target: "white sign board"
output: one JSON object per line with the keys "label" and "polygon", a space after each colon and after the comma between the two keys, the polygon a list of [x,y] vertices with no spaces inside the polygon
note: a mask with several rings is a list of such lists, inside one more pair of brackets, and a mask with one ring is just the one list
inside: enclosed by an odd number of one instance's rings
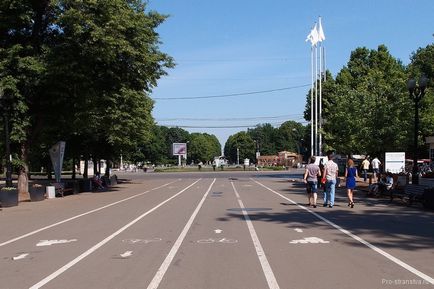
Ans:
{"label": "white sign board", "polygon": [[247,157],[245,160],[244,158],[244,164],[245,166],[249,166],[250,165],[250,161]]}
{"label": "white sign board", "polygon": [[187,154],[187,144],[185,143],[173,143],[173,155],[179,156],[180,155],[182,156]]}
{"label": "white sign board", "polygon": [[385,155],[385,170],[386,172],[399,173],[404,171],[405,169],[405,152],[386,152]]}

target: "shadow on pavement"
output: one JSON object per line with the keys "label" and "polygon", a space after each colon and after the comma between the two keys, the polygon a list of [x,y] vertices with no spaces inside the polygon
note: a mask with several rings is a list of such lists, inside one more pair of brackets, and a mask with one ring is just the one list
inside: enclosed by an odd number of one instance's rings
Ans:
{"label": "shadow on pavement", "polygon": [[[434,249],[434,212],[421,209],[393,204],[389,204],[388,200],[366,198],[366,194],[359,192],[360,196],[356,197],[356,207],[352,209],[346,207],[346,193],[344,188],[338,188],[334,208],[323,208],[321,204],[316,208],[311,208],[312,211],[341,227],[381,248],[396,248],[408,250]],[[286,224],[288,228],[322,228],[337,232],[336,229],[319,218],[290,202],[282,202],[278,204],[286,212],[256,211],[247,211],[250,219],[254,222],[267,222],[279,224]],[[228,210],[225,216],[216,220],[224,222],[235,219],[244,220],[242,212],[236,212]],[[366,246],[350,238],[346,238],[342,241],[352,246]],[[299,189],[297,184],[290,192],[298,195],[305,194],[305,189]],[[322,203],[322,191],[318,196],[319,205]],[[285,195],[290,194],[286,189],[279,192]],[[304,202],[299,205],[307,206]]]}

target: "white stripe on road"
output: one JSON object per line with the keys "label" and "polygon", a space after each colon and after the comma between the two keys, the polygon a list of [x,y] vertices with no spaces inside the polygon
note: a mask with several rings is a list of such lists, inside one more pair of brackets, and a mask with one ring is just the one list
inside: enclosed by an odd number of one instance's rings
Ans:
{"label": "white stripe on road", "polygon": [[265,253],[257,235],[253,225],[250,218],[240,197],[235,187],[233,182],[231,182],[234,191],[238,201],[239,205],[242,210],[245,219],[252,239],[257,255],[261,265],[269,287],[271,289],[278,289],[280,288],[278,284],[274,274],[268,261]]}
{"label": "white stripe on road", "polygon": [[192,224],[203,204],[207,196],[210,191],[216,180],[215,177],[213,181],[207,190],[198,205],[188,221],[181,233],[168,254],[162,264],[159,268],[154,277],[146,289],[157,289],[160,284],[168,268],[173,260],[183,241]]}
{"label": "white stripe on road", "polygon": [[132,199],[143,195],[155,190],[160,189],[173,183],[177,181],[173,181],[168,183],[167,183],[158,187],[151,189],[142,193],[138,194],[132,196],[113,203],[104,206],[75,216],[55,223],[20,236],[9,240],[2,243],[0,243],[0,247],[30,236],[36,234],[40,232],[54,227],[65,223],[76,219],[96,212],[110,207],[118,204]]}
{"label": "white stripe on road", "polygon": [[165,204],[178,196],[188,189],[195,185],[195,184],[201,180],[199,179],[171,197],[167,199],[138,217],[115,232],[83,253],[79,256],[45,278],[28,289],[36,289],[41,287],[48,283],[66,271],[85,258],[91,254],[111,240],[127,229],[149,214],[153,212]]}
{"label": "white stripe on road", "polygon": [[434,285],[434,278],[427,275],[397,258],[393,256],[358,236],[343,228],[329,220],[318,214],[314,212],[308,208],[300,205],[296,202],[286,197],[270,188],[255,180],[251,178],[254,182],[293,204],[298,206],[298,207],[307,211],[312,214],[319,219],[325,222],[338,230],[354,239],[368,247],[378,253],[407,270],[428,282]]}

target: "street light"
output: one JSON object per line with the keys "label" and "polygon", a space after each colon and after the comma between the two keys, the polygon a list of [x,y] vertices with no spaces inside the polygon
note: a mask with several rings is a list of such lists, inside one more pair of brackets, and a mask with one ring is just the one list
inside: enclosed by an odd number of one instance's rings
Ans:
{"label": "street light", "polygon": [[407,84],[407,88],[409,92],[410,97],[414,102],[415,106],[414,107],[415,111],[414,134],[414,146],[413,158],[412,181],[413,184],[419,184],[418,171],[417,163],[418,157],[418,142],[419,120],[419,103],[425,94],[425,90],[427,86],[428,80],[423,74],[419,80],[419,84],[417,86],[416,80],[412,79],[408,80]]}
{"label": "street light", "polygon": [[9,95],[4,92],[3,88],[0,88],[0,103],[1,109],[3,113],[4,122],[5,138],[5,147],[6,149],[5,153],[6,157],[6,187],[11,187],[13,186],[12,181],[12,175],[11,156],[10,149],[9,126],[9,116],[8,118],[9,110],[9,102],[10,98]]}
{"label": "street light", "polygon": [[255,154],[256,160],[256,164],[258,164],[258,160],[260,156],[259,141],[260,140],[254,140],[256,150]]}

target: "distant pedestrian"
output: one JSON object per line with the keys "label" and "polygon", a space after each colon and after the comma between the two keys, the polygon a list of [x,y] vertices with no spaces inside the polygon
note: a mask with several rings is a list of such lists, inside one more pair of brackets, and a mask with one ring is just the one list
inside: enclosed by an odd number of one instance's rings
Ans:
{"label": "distant pedestrian", "polygon": [[310,163],[306,166],[303,180],[306,184],[306,190],[307,190],[309,206],[316,208],[317,199],[318,177],[319,175],[320,177],[320,170],[319,166],[315,164],[315,160],[317,159],[313,155],[310,159]]}
{"label": "distant pedestrian", "polygon": [[373,171],[374,179],[377,180],[378,180],[378,178],[380,173],[380,169],[381,163],[380,161],[376,156],[372,161],[371,163]]}
{"label": "distant pedestrian", "polygon": [[323,178],[325,181],[325,167],[324,163],[323,158],[320,158],[319,164],[320,172],[320,176],[318,178],[318,186],[323,189],[323,192],[325,192],[325,182],[322,182]]}
{"label": "distant pedestrian", "polygon": [[347,194],[349,202],[348,205],[352,208],[354,207],[353,192],[353,191],[356,186],[356,180],[358,177],[357,168],[354,167],[354,163],[352,159],[348,159],[347,164],[347,166],[345,172],[346,184]]}
{"label": "distant pedestrian", "polygon": [[324,201],[323,206],[325,207],[328,205],[329,208],[332,208],[334,205],[335,194],[336,184],[338,176],[338,166],[333,160],[334,156],[332,152],[328,152],[328,161],[325,165],[325,166],[326,188],[324,194]]}
{"label": "distant pedestrian", "polygon": [[362,172],[364,180],[365,183],[367,180],[367,174],[369,169],[370,163],[369,159],[367,158],[369,157],[365,157],[365,158],[362,163],[361,165],[362,167]]}

